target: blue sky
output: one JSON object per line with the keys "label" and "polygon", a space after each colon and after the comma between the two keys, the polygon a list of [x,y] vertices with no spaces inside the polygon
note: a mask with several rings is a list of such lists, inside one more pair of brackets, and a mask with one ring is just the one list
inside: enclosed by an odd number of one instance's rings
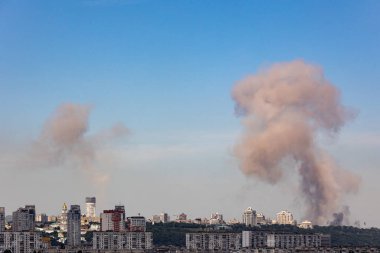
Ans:
{"label": "blue sky", "polygon": [[[91,131],[97,131],[119,121],[124,122],[132,131],[130,138],[116,151],[108,151],[121,157],[111,170],[112,182],[102,208],[108,208],[117,201],[128,203],[130,212],[143,212],[147,215],[166,210],[172,214],[183,211],[192,215],[207,216],[212,211],[224,212],[228,217],[240,217],[240,211],[250,205],[271,215],[283,208],[292,209],[300,218],[302,214],[291,190],[285,200],[276,197],[286,186],[272,187],[243,177],[231,155],[231,151],[241,128],[239,120],[234,114],[234,104],[230,96],[232,86],[239,80],[272,63],[301,59],[322,66],[328,79],[341,90],[344,103],[360,111],[357,119],[346,128],[331,149],[340,163],[357,173],[363,175],[363,190],[351,199],[353,219],[362,219],[361,214],[373,225],[380,226],[375,215],[380,206],[371,203],[372,195],[380,190],[375,182],[380,179],[376,170],[380,164],[376,149],[380,147],[379,117],[380,33],[380,1],[234,1],[82,0],[64,1],[56,0],[16,1],[0,0],[0,121],[1,139],[5,143],[20,141],[37,136],[44,122],[59,104],[69,102],[94,105],[91,117]],[[18,200],[0,195],[10,210],[31,200],[48,213],[54,213],[62,201],[83,201],[85,195],[93,193],[77,181],[73,190],[65,190],[64,182],[56,191],[57,200],[47,204],[42,195],[43,187],[39,186],[23,199],[21,192],[14,195]],[[73,171],[11,171],[0,163],[3,176],[39,181],[42,177],[46,187],[55,187],[49,180],[70,181]],[[129,193],[137,181],[145,185],[142,200]],[[262,192],[270,192],[275,204],[263,197]],[[377,211],[372,214],[364,210],[367,204]],[[154,195],[168,196],[166,200],[154,200]],[[185,196],[189,201],[176,201]],[[191,201],[202,203],[197,208]],[[172,187],[179,187],[174,195]],[[74,192],[83,191],[83,196]]]}

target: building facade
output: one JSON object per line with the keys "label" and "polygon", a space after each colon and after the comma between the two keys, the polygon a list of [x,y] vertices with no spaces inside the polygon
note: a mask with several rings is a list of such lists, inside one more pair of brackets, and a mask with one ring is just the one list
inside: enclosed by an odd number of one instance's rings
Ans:
{"label": "building facade", "polygon": [[9,250],[13,253],[30,253],[44,249],[46,246],[42,241],[41,233],[37,232],[0,232],[0,252],[4,252],[5,250]]}
{"label": "building facade", "polygon": [[192,251],[197,251],[201,252],[206,251],[221,251],[226,252],[234,250],[237,250],[241,248],[241,239],[242,233],[186,233],[186,246],[187,250]]}
{"label": "building facade", "polygon": [[46,214],[42,213],[37,215],[36,216],[36,222],[44,224],[48,222],[48,216]]}
{"label": "building facade", "polygon": [[79,247],[81,244],[81,213],[80,206],[78,205],[71,205],[70,209],[67,214],[67,245],[70,247]]}
{"label": "building facade", "polygon": [[58,219],[60,228],[62,229],[60,230],[67,231],[67,218],[68,208],[66,203],[64,203],[61,210],[61,213],[57,219]]}
{"label": "building facade", "polygon": [[244,212],[242,216],[242,223],[246,225],[247,226],[256,226],[257,224],[257,218],[256,211],[251,208],[253,207],[248,207]]}
{"label": "building facade", "polygon": [[120,209],[116,209],[114,210],[104,210],[100,217],[101,225],[101,231],[114,231],[116,232],[125,231],[125,221],[124,219],[125,215],[125,211]]}
{"label": "building facade", "polygon": [[223,214],[216,213],[212,213],[211,216],[210,221],[209,219],[209,224],[225,224],[225,222],[223,218]]}
{"label": "building facade", "polygon": [[4,207],[0,207],[0,233],[5,231],[5,209]]}
{"label": "building facade", "polygon": [[35,218],[36,214],[35,207],[34,205],[26,205],[25,208],[20,208],[12,214],[12,228],[13,232],[34,231],[35,227]]}
{"label": "building facade", "polygon": [[150,232],[129,232],[125,231],[121,232],[114,232],[108,231],[110,232],[94,232],[93,237],[93,250],[107,250],[111,251],[116,250],[141,250],[152,249],[153,244],[152,233]]}
{"label": "building facade", "polygon": [[145,232],[146,230],[146,221],[145,217],[141,216],[131,216],[133,217],[128,217],[128,230],[132,232]]}
{"label": "building facade", "polygon": [[282,211],[278,213],[277,212],[276,219],[277,224],[284,225],[293,225],[294,223],[293,216],[291,212],[287,211]]}
{"label": "building facade", "polygon": [[165,223],[170,222],[170,215],[169,217],[168,213],[166,213],[162,212],[159,216],[160,216],[160,222]]}
{"label": "building facade", "polygon": [[96,198],[94,197],[86,197],[85,201],[86,203],[86,217],[90,217],[94,218],[96,215]]}
{"label": "building facade", "polygon": [[242,231],[242,248],[251,248],[255,249],[260,248],[270,248],[283,249],[308,248],[331,247],[331,242],[330,235],[320,234],[290,234],[265,232],[247,231]]}

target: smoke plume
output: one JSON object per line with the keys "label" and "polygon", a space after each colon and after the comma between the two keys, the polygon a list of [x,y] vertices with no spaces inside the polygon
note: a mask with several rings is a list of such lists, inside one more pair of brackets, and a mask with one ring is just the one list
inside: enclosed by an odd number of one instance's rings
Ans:
{"label": "smoke plume", "polygon": [[333,220],[328,224],[331,226],[335,226],[350,225],[349,223],[348,216],[350,215],[350,211],[348,206],[343,206],[343,210],[341,212],[333,213],[332,218],[333,216]]}
{"label": "smoke plume", "polygon": [[113,141],[123,137],[130,131],[121,123],[115,125],[111,128],[101,132],[92,134],[88,134],[89,124],[89,117],[91,109],[89,106],[76,104],[62,104],[45,123],[40,135],[31,146],[31,150],[27,154],[23,162],[27,167],[42,168],[69,167],[78,168],[80,172],[85,174],[98,189],[104,187],[107,183],[109,177],[107,172],[98,166],[99,162],[97,155],[99,150],[105,145]]}
{"label": "smoke plume", "polygon": [[343,194],[356,191],[359,183],[358,177],[338,167],[333,160],[317,143],[317,135],[322,134],[329,136],[335,136],[344,124],[354,116],[352,112],[341,104],[339,91],[324,77],[323,72],[320,68],[302,61],[295,61],[286,63],[276,64],[262,71],[239,82],[233,89],[232,96],[236,103],[236,112],[241,115],[245,130],[234,150],[240,164],[240,168],[245,175],[252,176],[275,185],[282,179],[285,172],[284,160],[293,160],[300,179],[301,192],[306,205],[307,218],[318,224],[326,224],[333,213],[340,209]]}

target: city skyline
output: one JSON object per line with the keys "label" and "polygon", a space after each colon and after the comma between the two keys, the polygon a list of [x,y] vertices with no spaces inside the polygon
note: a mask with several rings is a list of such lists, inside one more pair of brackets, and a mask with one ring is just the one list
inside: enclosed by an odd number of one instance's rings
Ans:
{"label": "city skyline", "polygon": [[[303,196],[299,195],[300,177],[293,173],[287,173],[283,181],[274,186],[242,174],[234,149],[245,130],[241,124],[242,118],[236,115],[232,91],[240,81],[276,64],[299,60],[322,68],[324,77],[339,90],[343,105],[355,111],[356,117],[345,125],[338,136],[332,139],[319,135],[315,138],[320,146],[328,151],[340,167],[360,177],[358,192],[342,197],[342,206],[349,206],[351,226],[356,221],[380,228],[376,213],[380,206],[377,200],[380,159],[377,152],[380,148],[378,85],[380,74],[378,67],[380,35],[378,12],[380,5],[377,1],[300,2],[218,1],[165,2],[144,0],[95,1],[1,1],[0,6],[0,98],[0,172],[2,176],[0,187],[0,206],[5,206],[7,213],[29,203],[48,213],[58,212],[63,203],[80,204],[84,212],[84,197],[97,196],[96,213],[120,203],[125,204],[127,213],[140,214],[150,217],[163,211],[173,215],[185,212],[193,218],[222,211],[226,219],[239,218],[247,206],[273,217],[279,210],[290,210],[299,221],[307,219]],[[69,143],[57,137],[57,128],[71,111],[80,112],[75,131]]]}

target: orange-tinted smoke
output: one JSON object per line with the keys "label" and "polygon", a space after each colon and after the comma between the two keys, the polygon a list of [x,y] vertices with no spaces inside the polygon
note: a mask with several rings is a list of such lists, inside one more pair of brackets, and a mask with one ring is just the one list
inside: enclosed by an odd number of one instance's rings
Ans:
{"label": "orange-tinted smoke", "polygon": [[274,184],[283,179],[283,173],[290,170],[284,170],[284,160],[289,158],[293,160],[301,181],[301,192],[307,206],[307,218],[319,224],[326,224],[333,213],[340,209],[342,197],[345,193],[354,191],[358,188],[359,180],[355,175],[338,167],[333,160],[318,144],[316,140],[317,134],[325,134],[330,136],[336,134],[347,121],[353,117],[353,113],[341,104],[339,91],[324,77],[323,71],[318,67],[299,60],[291,62],[276,64],[260,72],[241,81],[233,88],[232,96],[236,103],[236,110],[242,116],[242,120],[245,130],[235,148],[235,153],[239,161],[242,172],[246,175],[255,177],[270,183]]}
{"label": "orange-tinted smoke", "polygon": [[41,132],[40,136],[35,142],[33,146],[32,152],[29,156],[30,165],[36,167],[42,168],[67,167],[75,167],[79,169],[98,187],[105,187],[109,177],[107,168],[99,168],[98,163],[97,154],[102,147],[112,141],[124,137],[129,131],[123,124],[119,123],[115,125],[111,128],[98,133],[88,134],[89,122],[89,118],[91,109],[88,105],[72,104],[68,103],[60,105],[52,115],[46,122]]}

